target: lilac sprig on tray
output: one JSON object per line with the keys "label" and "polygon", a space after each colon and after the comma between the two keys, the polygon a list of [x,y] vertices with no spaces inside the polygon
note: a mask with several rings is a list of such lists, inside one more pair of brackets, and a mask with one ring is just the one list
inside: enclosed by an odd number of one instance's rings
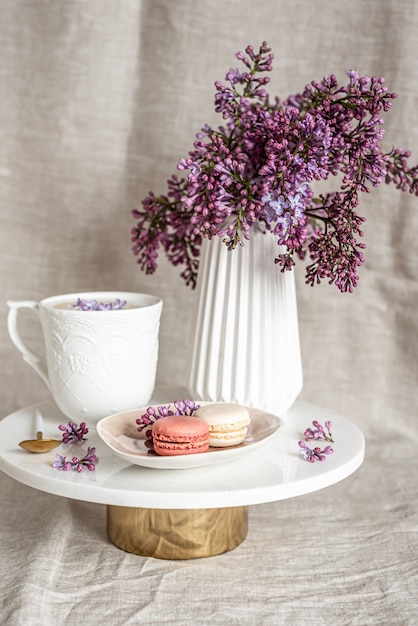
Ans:
{"label": "lilac sprig on tray", "polygon": [[118,310],[122,309],[127,303],[127,301],[116,299],[112,302],[104,302],[98,303],[97,300],[87,300],[78,298],[76,304],[72,306],[75,309],[85,311],[97,311]]}
{"label": "lilac sprig on tray", "polygon": [[312,449],[307,446],[304,441],[299,441],[298,444],[301,449],[300,452],[304,457],[305,460],[312,463],[316,461],[322,461],[326,460],[326,455],[332,454],[334,451],[331,446],[327,446],[322,449],[320,447],[316,447]]}
{"label": "lilac sprig on tray", "polygon": [[[174,401],[173,405],[170,404],[166,405],[160,405],[156,408],[151,406],[147,408],[146,412],[139,418],[135,419],[138,426],[137,431],[142,432],[145,428],[145,437],[148,441],[152,440],[152,425],[156,420],[173,415],[187,415],[192,416],[199,407],[195,402],[186,398],[182,401]],[[174,405],[175,411],[170,407]]]}
{"label": "lilac sprig on tray", "polygon": [[[332,428],[332,421],[325,421],[325,427],[316,420],[312,421],[313,428],[309,427],[304,431],[305,441],[316,441],[321,440],[333,443],[334,441],[331,430]],[[322,449],[317,446],[312,449],[308,447],[304,441],[299,441],[298,444],[300,448],[300,452],[306,461],[313,463],[316,461],[322,461],[326,460],[326,455],[332,454],[334,452],[333,448],[329,445]]]}
{"label": "lilac sprig on tray", "polygon": [[304,433],[305,441],[318,440],[324,440],[332,443],[334,442],[331,431],[332,425],[332,421],[325,421],[325,429],[318,421],[314,420],[312,423],[314,428],[307,428]]}
{"label": "lilac sprig on tray", "polygon": [[86,440],[85,436],[89,432],[85,422],[81,422],[78,427],[78,424],[72,421],[68,421],[68,425],[62,424],[58,426],[59,430],[63,431],[62,440],[63,444],[74,443],[78,444]]}
{"label": "lilac sprig on tray", "polygon": [[86,455],[80,459],[80,458],[74,455],[70,461],[66,456],[56,453],[56,461],[52,465],[53,468],[62,471],[68,471],[75,469],[78,473],[82,473],[85,468],[90,471],[94,471],[96,469],[96,465],[99,461],[99,459],[96,455],[96,451],[95,447],[88,447]]}

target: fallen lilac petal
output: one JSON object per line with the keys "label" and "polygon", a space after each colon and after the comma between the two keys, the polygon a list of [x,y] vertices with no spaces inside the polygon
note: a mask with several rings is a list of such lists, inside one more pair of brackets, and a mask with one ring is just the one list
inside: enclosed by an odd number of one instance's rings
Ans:
{"label": "fallen lilac petal", "polygon": [[61,455],[62,454],[57,453],[56,456],[56,460],[52,465],[53,468],[62,471],[67,471],[71,469],[72,467],[72,463],[68,461],[66,457]]}

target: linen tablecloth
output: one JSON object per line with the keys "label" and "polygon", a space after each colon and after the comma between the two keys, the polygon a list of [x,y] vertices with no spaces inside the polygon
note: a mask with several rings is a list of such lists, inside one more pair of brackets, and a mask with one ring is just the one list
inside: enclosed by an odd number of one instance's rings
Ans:
{"label": "linen tablecloth", "polygon": [[[164,299],[158,374],[159,383],[183,386],[188,334],[196,294],[183,285],[178,270],[161,259],[156,275],[142,275],[130,250],[131,211],[150,190],[161,191],[180,158],[188,155],[195,133],[206,123],[219,123],[213,110],[214,80],[222,80],[228,68],[238,65],[233,55],[251,42],[255,47],[267,39],[276,55],[269,91],[282,97],[301,90],[307,82],[334,73],[344,83],[346,70],[386,77],[388,89],[400,94],[387,117],[384,144],[412,150],[418,162],[418,4],[413,0],[294,1],[266,0],[261,4],[243,0],[152,0],[70,0],[52,3],[45,0],[3,0],[0,7],[1,98],[0,187],[0,283],[2,287],[0,338],[1,363],[0,406],[2,416],[48,396],[48,390],[12,347],[6,331],[7,299],[36,299],[60,293],[97,289],[119,289],[155,293]],[[334,626],[409,625],[418,624],[417,400],[418,306],[418,199],[385,186],[360,199],[365,217],[366,259],[355,294],[342,295],[332,286],[305,287],[303,263],[296,270],[304,378],[303,399],[337,410],[357,424],[366,435],[366,459],[360,470],[341,483],[305,497],[251,507],[247,540],[232,552],[202,560],[173,562],[140,557],[117,550],[106,538],[104,506],[78,502],[38,492],[0,473],[0,623],[11,626],[101,623],[110,626],[145,624],[294,625],[312,623]],[[25,336],[35,349],[41,349],[39,330],[30,318],[24,320]]]}

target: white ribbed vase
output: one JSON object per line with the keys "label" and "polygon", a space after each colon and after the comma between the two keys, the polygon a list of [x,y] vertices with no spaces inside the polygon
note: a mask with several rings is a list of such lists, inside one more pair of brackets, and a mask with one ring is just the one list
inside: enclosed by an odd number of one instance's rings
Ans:
{"label": "white ribbed vase", "polygon": [[293,403],[302,389],[303,382],[294,275],[290,270],[282,274],[273,261],[279,250],[274,236],[253,228],[250,241],[232,251],[228,250],[219,237],[204,242],[199,269],[196,310],[192,326],[188,369],[186,376],[190,398],[218,402],[231,402],[261,409],[276,414],[284,413]]}

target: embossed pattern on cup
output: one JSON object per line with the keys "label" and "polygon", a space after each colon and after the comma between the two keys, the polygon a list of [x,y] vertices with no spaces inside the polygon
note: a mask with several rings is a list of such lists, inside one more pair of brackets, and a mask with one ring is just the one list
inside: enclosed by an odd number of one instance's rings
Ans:
{"label": "embossed pattern on cup", "polygon": [[[122,292],[91,292],[47,298],[38,303],[10,303],[9,333],[16,346],[22,353],[24,358],[44,379],[50,389],[55,401],[64,414],[73,419],[98,419],[109,414],[145,405],[151,398],[155,383],[158,357],[158,338],[162,302],[159,298],[145,294],[137,294]],[[17,310],[27,305],[38,313],[42,327],[45,344],[46,366],[41,358],[29,351],[26,355],[21,348],[26,348],[17,330]],[[76,302],[78,296],[88,300],[113,301],[117,298],[128,301],[132,308],[106,311],[83,311],[57,307],[57,303]]]}

